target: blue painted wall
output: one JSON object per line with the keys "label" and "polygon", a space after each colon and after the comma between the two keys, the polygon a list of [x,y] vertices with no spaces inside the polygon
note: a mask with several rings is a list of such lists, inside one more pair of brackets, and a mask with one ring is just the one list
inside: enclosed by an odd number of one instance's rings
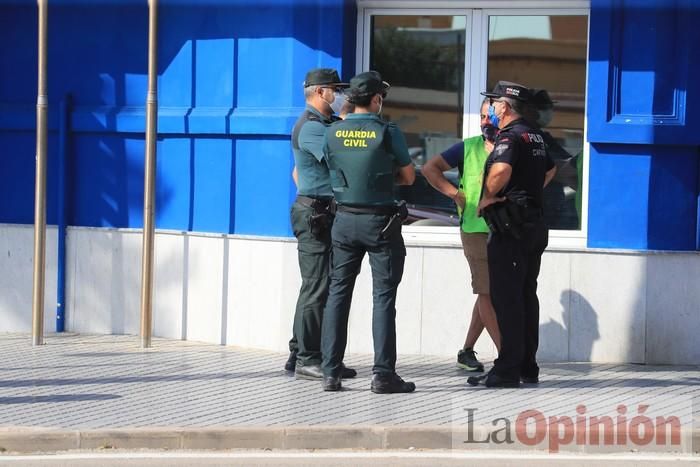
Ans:
{"label": "blue painted wall", "polygon": [[[161,0],[159,46],[159,113],[157,227],[169,229],[261,235],[291,235],[287,213],[295,192],[291,177],[290,130],[304,103],[300,84],[307,69],[318,66],[337,67],[345,79],[353,74],[356,14],[353,0],[265,0],[253,3],[248,0]],[[700,3],[696,0],[591,0],[587,120],[590,151],[588,244],[592,247],[685,250],[700,249],[699,207],[700,181],[700,114],[692,109],[700,104],[700,27]],[[147,53],[147,9],[145,1],[52,0],[49,10],[49,127],[56,129],[59,99],[68,92],[74,96],[68,166],[68,223],[83,226],[140,227],[142,222],[143,163]],[[34,105],[36,97],[36,7],[33,1],[0,0],[0,175],[0,222],[29,223],[33,222],[34,146]],[[57,136],[53,130],[49,138],[48,222],[55,222]]]}
{"label": "blue painted wall", "polygon": [[591,143],[588,244],[592,247],[679,250],[700,250],[698,199],[700,191],[700,116],[696,110],[700,105],[700,62],[696,61],[700,54],[700,2],[692,0],[593,0],[591,10],[587,120],[588,138]]}
{"label": "blue painted wall", "polygon": [[[293,163],[289,142],[291,127],[304,105],[301,84],[307,69],[320,66],[336,67],[346,79],[353,75],[356,14],[354,3],[341,0],[264,0],[259,2],[211,0],[203,1],[161,0],[159,11],[159,101],[156,227],[181,230],[280,236],[291,235],[288,210],[295,193],[291,175]],[[68,170],[67,217],[70,226],[142,227],[145,102],[147,82],[147,7],[145,1],[58,1],[49,2],[49,148],[48,223],[56,223],[55,182],[57,110],[63,94],[73,95]],[[4,181],[0,185],[0,222],[33,223],[34,109],[36,98],[36,7],[34,2],[0,0],[0,172]]]}

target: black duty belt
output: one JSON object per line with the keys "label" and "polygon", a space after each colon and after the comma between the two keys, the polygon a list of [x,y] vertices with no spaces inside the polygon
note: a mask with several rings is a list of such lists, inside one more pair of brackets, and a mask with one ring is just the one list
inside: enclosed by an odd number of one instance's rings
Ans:
{"label": "black duty belt", "polygon": [[296,202],[303,206],[312,208],[316,209],[320,207],[327,208],[331,202],[332,198],[315,198],[302,195],[297,195]]}
{"label": "black duty belt", "polygon": [[337,211],[358,214],[392,215],[398,212],[398,206],[357,206],[337,205]]}

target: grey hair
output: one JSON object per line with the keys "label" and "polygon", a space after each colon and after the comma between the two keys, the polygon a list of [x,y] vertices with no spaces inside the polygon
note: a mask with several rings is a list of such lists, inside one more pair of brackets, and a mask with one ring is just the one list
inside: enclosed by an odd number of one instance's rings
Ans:
{"label": "grey hair", "polygon": [[500,100],[507,102],[511,108],[514,113],[521,117],[524,116],[527,110],[527,103],[523,101],[507,97],[501,97]]}
{"label": "grey hair", "polygon": [[311,85],[304,88],[304,96],[306,101],[310,100],[310,98],[314,95],[316,91],[319,87],[318,85]]}

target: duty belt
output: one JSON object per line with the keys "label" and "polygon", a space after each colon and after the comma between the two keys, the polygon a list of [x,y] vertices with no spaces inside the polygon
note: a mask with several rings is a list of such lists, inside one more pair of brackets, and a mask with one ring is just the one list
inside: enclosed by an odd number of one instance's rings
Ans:
{"label": "duty belt", "polygon": [[317,210],[322,209],[326,209],[331,205],[333,198],[315,198],[302,195],[297,195],[296,202],[303,206],[312,208]]}
{"label": "duty belt", "polygon": [[358,214],[364,214],[387,215],[392,215],[398,212],[398,207],[393,205],[391,206],[357,206],[337,205],[337,211]]}

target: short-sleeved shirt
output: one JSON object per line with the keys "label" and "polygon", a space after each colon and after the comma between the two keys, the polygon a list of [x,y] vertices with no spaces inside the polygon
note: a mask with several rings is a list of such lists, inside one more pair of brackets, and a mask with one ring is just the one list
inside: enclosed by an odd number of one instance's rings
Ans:
{"label": "short-sleeved shirt", "polygon": [[536,207],[543,207],[543,188],[545,173],[555,166],[549,155],[541,131],[528,125],[524,119],[517,119],[501,129],[494,144],[494,148],[486,162],[486,175],[494,163],[508,163],[512,168],[512,173],[510,179],[506,185],[497,195],[502,196],[517,192],[526,194]]}
{"label": "short-sleeved shirt", "polygon": [[298,180],[298,194],[318,198],[325,198],[333,196],[328,168],[324,156],[323,149],[325,130],[337,117],[328,118],[313,107],[307,105],[305,110],[298,119],[293,129],[291,140]]}
{"label": "short-sleeved shirt", "polygon": [[462,173],[462,167],[464,159],[464,142],[458,142],[451,146],[447,149],[441,153],[441,155],[448,165],[453,168],[455,167],[459,167],[459,172]]}

